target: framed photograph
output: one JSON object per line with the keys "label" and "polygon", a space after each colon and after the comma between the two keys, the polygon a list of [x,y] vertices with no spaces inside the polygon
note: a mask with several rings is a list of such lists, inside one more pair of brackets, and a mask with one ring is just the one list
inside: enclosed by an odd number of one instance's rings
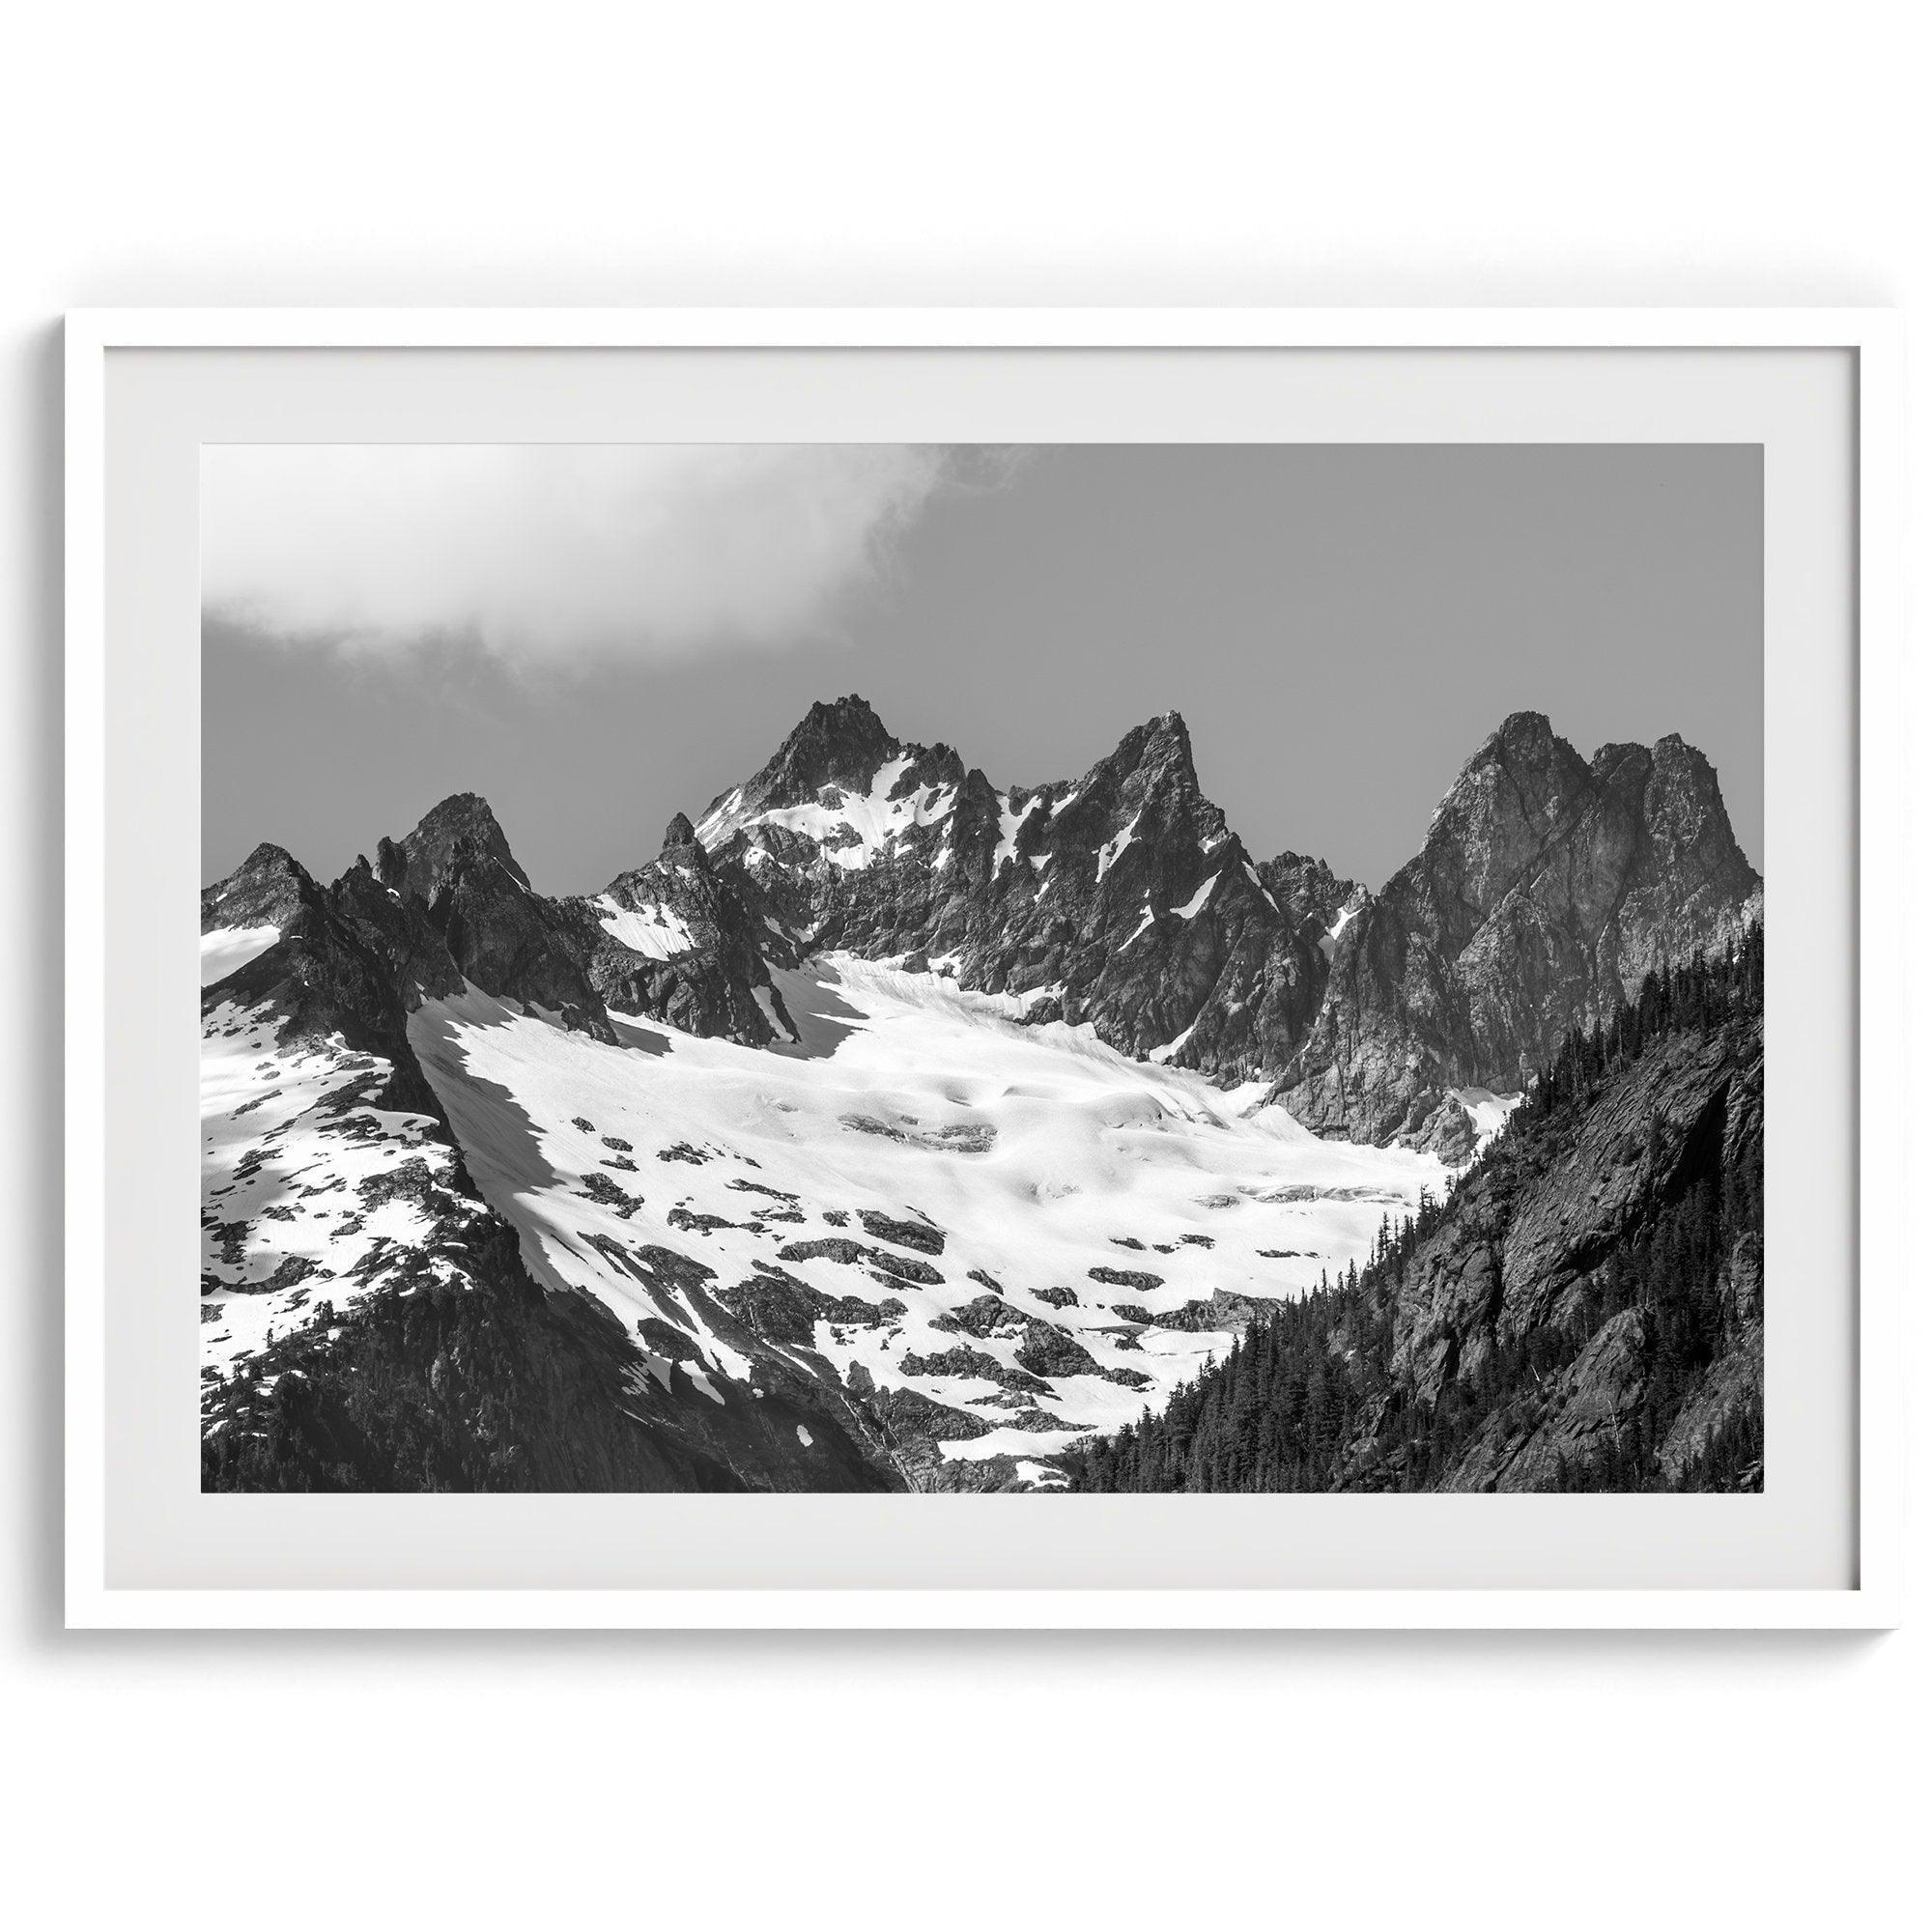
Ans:
{"label": "framed photograph", "polygon": [[81,312],[68,329],[68,1612],[73,1626],[996,1627],[1877,1626],[1896,1621],[1902,1535],[1903,979],[1899,368],[1891,319],[1845,311]]}

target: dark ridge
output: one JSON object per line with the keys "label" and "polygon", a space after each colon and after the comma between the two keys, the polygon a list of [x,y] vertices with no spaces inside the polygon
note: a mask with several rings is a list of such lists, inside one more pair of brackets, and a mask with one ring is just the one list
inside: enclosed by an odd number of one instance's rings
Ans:
{"label": "dark ridge", "polygon": [[528,891],[530,882],[516,859],[486,799],[475,793],[458,793],[439,802],[400,842],[385,838],[379,842],[377,867],[384,884],[428,904],[437,898],[464,859],[496,861],[516,884]]}

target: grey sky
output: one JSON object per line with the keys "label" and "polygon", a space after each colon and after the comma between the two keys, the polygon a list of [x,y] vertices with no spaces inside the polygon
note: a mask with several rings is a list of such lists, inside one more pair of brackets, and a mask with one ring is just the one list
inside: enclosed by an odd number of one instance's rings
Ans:
{"label": "grey sky", "polygon": [[[1094,445],[923,460],[849,450],[664,481],[649,464],[558,535],[556,451],[538,489],[490,497],[487,514],[435,480],[381,487],[405,452],[362,450],[377,488],[333,470],[307,472],[308,497],[279,496],[234,451],[231,490],[206,493],[204,552],[214,600],[204,617],[203,877],[220,877],[261,838],[274,839],[326,879],[456,789],[484,792],[539,889],[587,892],[655,854],[663,826],[754,771],[814,699],[859,691],[902,739],[949,742],[1001,786],[1077,775],[1147,716],[1175,707],[1189,721],[1203,785],[1258,856],[1293,846],[1377,886],[1417,848],[1435,804],[1480,741],[1513,709],[1543,709],[1586,756],[1602,743],[1681,733],[1713,758],[1743,847],[1762,865],[1762,466],[1755,446]],[[661,489],[682,505],[631,539],[639,493]],[[352,614],[318,593],[353,577],[362,601]],[[488,581],[446,564],[469,540]],[[327,503],[370,505],[332,528]]]}

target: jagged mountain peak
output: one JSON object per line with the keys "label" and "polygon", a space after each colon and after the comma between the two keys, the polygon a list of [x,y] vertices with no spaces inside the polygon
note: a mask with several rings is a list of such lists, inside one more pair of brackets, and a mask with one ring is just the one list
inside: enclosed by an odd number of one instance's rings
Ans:
{"label": "jagged mountain peak", "polygon": [[787,781],[808,795],[830,783],[851,787],[864,784],[882,762],[903,749],[864,697],[854,694],[834,700],[815,702],[758,779],[771,781],[767,793],[775,797],[777,785]]}
{"label": "jagged mountain peak", "polygon": [[529,880],[516,859],[487,800],[473,791],[449,795],[432,808],[400,842],[386,838],[379,841],[377,870],[384,884],[428,904],[445,888],[461,863],[483,860],[495,861],[517,886],[529,891]]}
{"label": "jagged mountain peak", "polygon": [[1104,840],[1130,823],[1151,832],[1157,825],[1203,841],[1225,839],[1228,830],[1223,813],[1201,794],[1187,725],[1177,711],[1168,711],[1129,729],[1112,750],[1072,785],[1047,788],[1058,793],[1053,806],[1055,827],[1060,839],[1092,842]]}
{"label": "jagged mountain peak", "polygon": [[1543,712],[1520,711],[1505,719],[1463,766],[1433,815],[1422,854],[1406,867],[1439,867],[1453,852],[1457,867],[1471,872],[1471,901],[1487,901],[1497,881],[1510,874],[1553,833],[1590,787],[1591,769]]}
{"label": "jagged mountain peak", "polygon": [[1650,749],[1650,756],[1655,772],[1690,784],[1716,797],[1720,791],[1714,764],[1702,751],[1673,732],[1660,739]]}
{"label": "jagged mountain peak", "polygon": [[1633,761],[1649,761],[1652,755],[1651,748],[1637,741],[1611,741],[1600,746],[1589,760],[1592,772],[1600,776],[1613,771]]}
{"label": "jagged mountain peak", "polygon": [[872,705],[861,694],[853,693],[829,700],[815,700],[792,736],[810,730],[827,731],[860,731],[889,737]]}
{"label": "jagged mountain peak", "polygon": [[306,881],[310,876],[302,866],[283,847],[270,841],[262,841],[256,845],[231,872],[203,888],[204,900],[211,895],[226,895],[239,889],[278,877]]}
{"label": "jagged mountain peak", "polygon": [[687,813],[678,811],[668,824],[661,846],[660,859],[666,865],[686,867],[701,871],[708,871],[709,860]]}
{"label": "jagged mountain peak", "polygon": [[309,873],[286,849],[270,841],[260,842],[231,873],[204,888],[200,896],[203,932],[285,925],[303,897],[313,896],[317,889]]}
{"label": "jagged mountain peak", "polygon": [[1516,712],[1482,745],[1437,808],[1423,846],[1339,937],[1322,1010],[1278,1096],[1318,1130],[1381,1140],[1398,1133],[1420,1144],[1449,1146],[1442,1132],[1463,1129],[1452,1096],[1518,1090],[1577,1020],[1602,1018],[1654,968],[1724,944],[1761,904],[1761,882],[1737,845],[1715,772],[1704,755],[1674,733],[1653,745],[1605,743],[1587,763],[1540,712]]}
{"label": "jagged mountain peak", "polygon": [[474,832],[486,836],[502,837],[500,827],[486,798],[478,793],[466,791],[448,795],[426,811],[408,838],[420,841],[442,836],[456,836],[465,832]]}
{"label": "jagged mountain peak", "polygon": [[1463,767],[1462,778],[1499,765],[1513,774],[1526,770],[1572,775],[1585,770],[1583,761],[1573,746],[1557,732],[1547,713],[1524,709],[1509,715],[1484,742]]}
{"label": "jagged mountain peak", "polygon": [[1150,781],[1172,780],[1189,790],[1199,790],[1190,733],[1179,712],[1171,709],[1129,730],[1096,771],[1109,770],[1123,777],[1137,772]]}
{"label": "jagged mountain peak", "polygon": [[1548,714],[1532,709],[1523,709],[1508,714],[1487,743],[1511,748],[1550,745],[1558,741],[1558,735]]}
{"label": "jagged mountain peak", "polygon": [[816,701],[769,760],[751,779],[713,799],[695,828],[697,840],[714,851],[746,822],[761,813],[812,804],[828,792],[869,792],[874,778],[889,761],[922,749],[905,747],[885,727],[866,698],[854,694],[837,699]]}
{"label": "jagged mountain peak", "polygon": [[265,840],[257,844],[231,876],[237,877],[271,869],[287,870],[307,877],[305,870],[287,849],[271,841]]}

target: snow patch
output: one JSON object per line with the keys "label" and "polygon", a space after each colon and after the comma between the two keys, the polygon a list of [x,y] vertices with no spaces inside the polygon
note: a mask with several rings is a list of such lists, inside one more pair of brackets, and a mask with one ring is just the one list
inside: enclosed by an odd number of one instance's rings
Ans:
{"label": "snow patch", "polygon": [[273,946],[280,938],[280,928],[272,924],[247,928],[226,928],[204,933],[201,938],[201,984],[205,987],[221,980]]}
{"label": "snow patch", "polygon": [[1141,813],[1137,810],[1132,821],[1098,850],[1096,883],[1104,878],[1109,868],[1119,858],[1136,835]]}
{"label": "snow patch", "polygon": [[1484,1147],[1505,1126],[1510,1115],[1524,1097],[1521,1093],[1499,1094],[1481,1087],[1465,1087],[1452,1091],[1452,1096],[1463,1109],[1476,1131],[1478,1151]]}
{"label": "snow patch", "polygon": [[694,947],[688,925],[676,913],[658,905],[636,910],[624,907],[608,894],[597,899],[602,928],[618,942],[642,956],[666,961],[688,953]]}
{"label": "snow patch", "polygon": [[1015,1463],[1014,1473],[1016,1479],[1041,1489],[1063,1489],[1066,1487],[1066,1478],[1061,1471],[1035,1461],[1022,1460]]}
{"label": "snow patch", "polygon": [[914,761],[908,753],[882,762],[865,793],[838,790],[835,805],[814,802],[738,816],[739,793],[706,819],[698,835],[707,847],[725,841],[736,832],[769,826],[803,834],[819,844],[825,860],[850,871],[869,867],[900,836],[916,828],[940,822],[950,815],[957,795],[954,786],[926,785],[896,799],[891,795]]}
{"label": "snow patch", "polygon": [[1173,1057],[1186,1042],[1191,1036],[1198,1023],[1198,1018],[1172,1040],[1151,1050],[1148,1057],[1156,1064],[1163,1065],[1170,1063]]}
{"label": "snow patch", "polygon": [[1217,872],[1211,874],[1199,888],[1185,905],[1170,908],[1176,915],[1186,920],[1192,920],[1203,910],[1219,882],[1221,874]]}
{"label": "snow patch", "polygon": [[774,1036],[782,1042],[795,1043],[796,1037],[776,1009],[771,988],[766,985],[753,986],[753,995]]}
{"label": "snow patch", "polygon": [[1345,908],[1328,930],[1318,943],[1320,949],[1326,957],[1332,959],[1340,938],[1348,926],[1363,908],[1365,901],[1357,901]]}
{"label": "snow patch", "polygon": [[1016,813],[1003,801],[1001,807],[1001,824],[1000,838],[995,851],[992,874],[996,877],[1002,868],[1015,858],[1017,838],[1020,829],[1039,805],[1038,796],[1031,796]]}
{"label": "snow patch", "polygon": [[724,796],[698,823],[695,830],[696,840],[708,849],[724,841],[735,828],[735,814],[743,797],[743,787],[737,787]]}

